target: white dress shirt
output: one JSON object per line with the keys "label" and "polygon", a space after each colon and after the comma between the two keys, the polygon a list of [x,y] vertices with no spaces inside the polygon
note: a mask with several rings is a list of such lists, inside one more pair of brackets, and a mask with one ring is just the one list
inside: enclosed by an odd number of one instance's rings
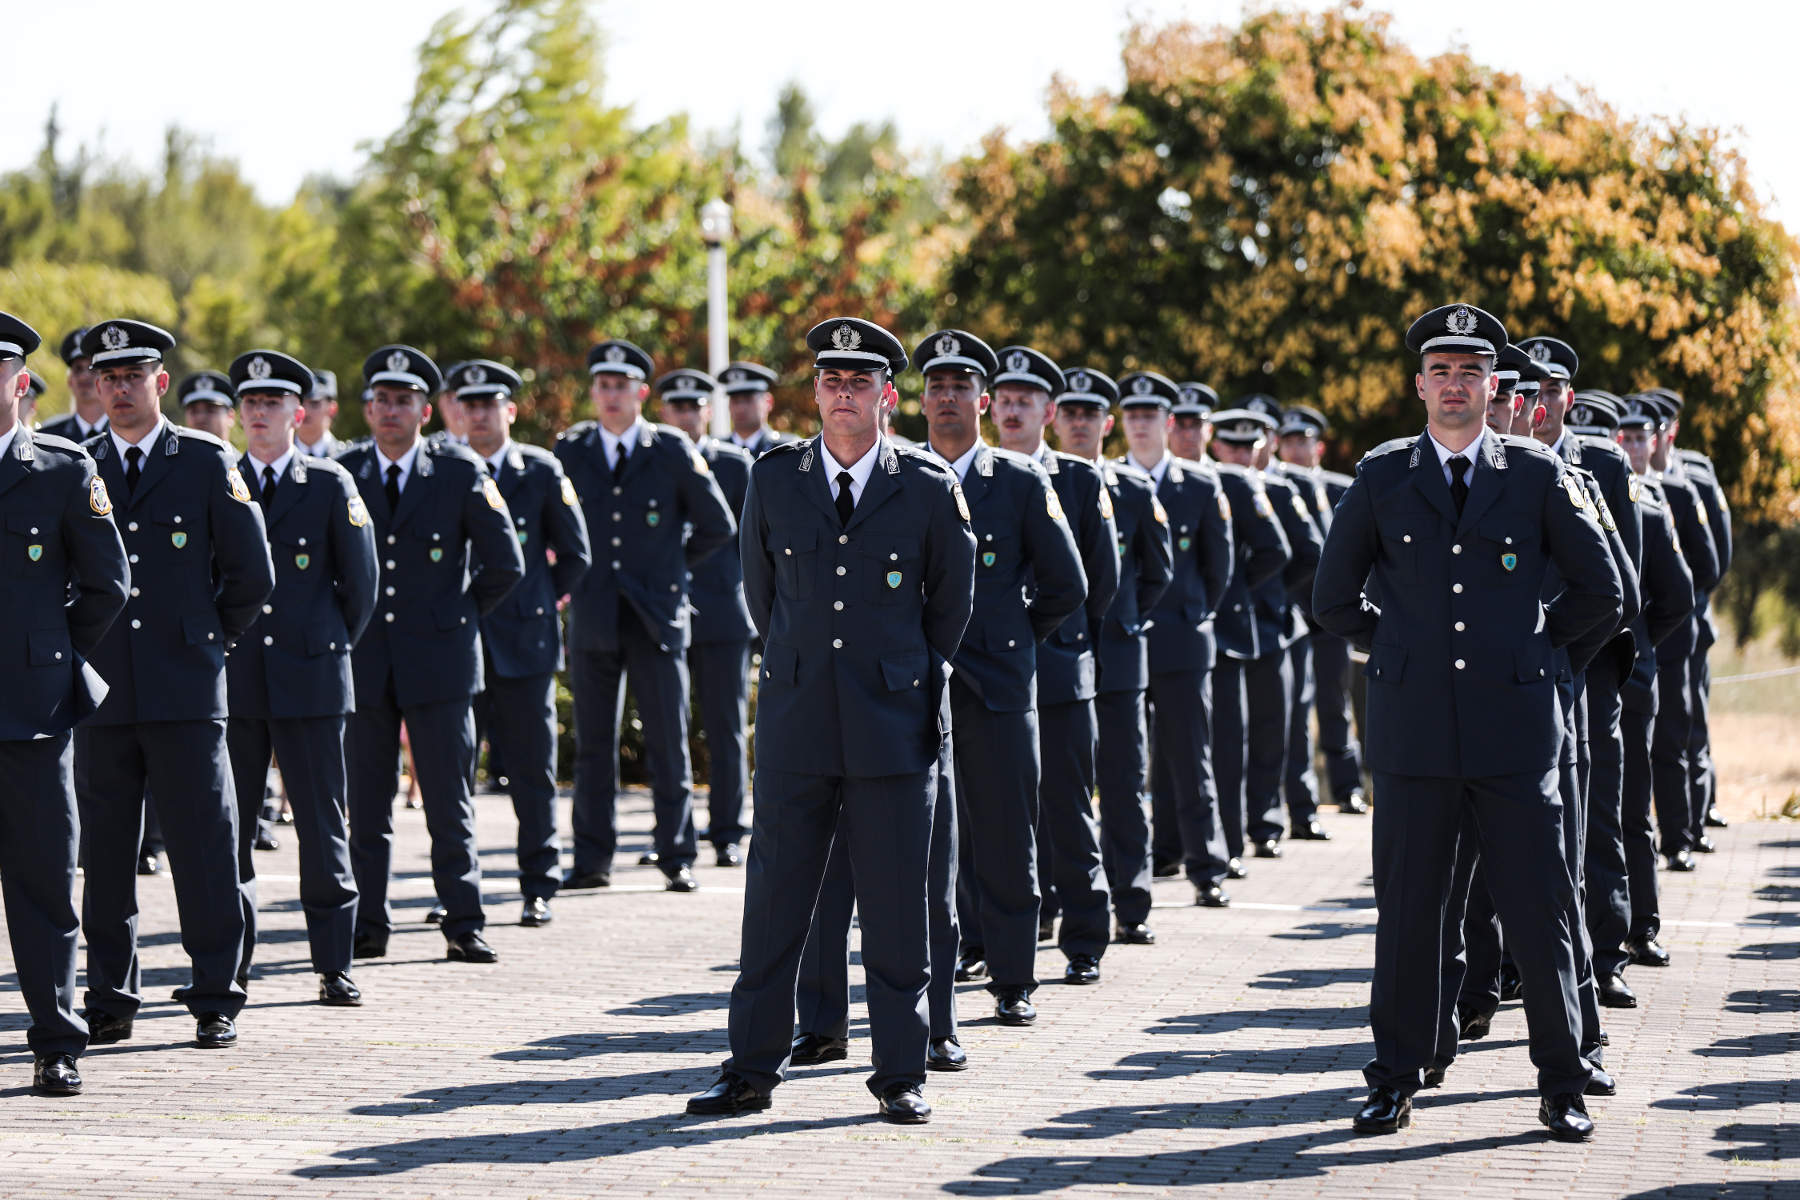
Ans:
{"label": "white dress shirt", "polygon": [[1460,451],[1451,450],[1438,441],[1428,430],[1427,435],[1438,455],[1446,484],[1454,483],[1454,479],[1449,463],[1450,459],[1459,455],[1467,459],[1469,467],[1464,476],[1465,483],[1472,483],[1475,463],[1483,448],[1483,442],[1488,433],[1484,424],[1476,437],[1467,447]]}
{"label": "white dress shirt", "polygon": [[108,431],[114,444],[122,467],[129,469],[130,461],[126,456],[127,449],[142,448],[143,457],[139,465],[141,470],[147,463],[150,450],[161,436],[167,421],[159,415],[157,422],[146,435],[137,442],[133,443],[123,438],[115,428],[109,426]]}
{"label": "white dress shirt", "polygon": [[398,479],[398,488],[403,491],[412,472],[421,443],[415,436],[414,444],[397,460],[390,459],[377,448],[378,470],[378,478],[385,485],[387,478],[387,471],[390,466],[396,466],[400,468]]}
{"label": "white dress shirt", "polygon": [[847,467],[839,463],[832,455],[821,436],[819,447],[832,497],[836,497],[838,489],[838,475],[847,470],[851,477],[851,494],[854,502],[859,500],[872,473],[882,445],[882,440],[878,438],[867,452],[853,464]]}
{"label": "white dress shirt", "polygon": [[977,452],[983,447],[984,443],[978,438],[963,454],[953,461],[946,458],[933,447],[931,452],[942,460],[948,463],[955,473],[959,482],[963,482]]}
{"label": "white dress shirt", "polygon": [[489,467],[491,474],[497,478],[500,473],[503,464],[512,446],[510,439],[506,439],[494,455],[485,460]]}
{"label": "white dress shirt", "polygon": [[264,468],[273,469],[273,480],[278,484],[284,479],[290,462],[296,451],[291,447],[274,461],[265,463],[252,452],[247,455],[255,465],[253,473],[255,477],[254,483],[260,491],[264,483]]}
{"label": "white dress shirt", "polygon": [[1133,455],[1128,453],[1126,457],[1127,463],[1150,475],[1154,483],[1159,486],[1167,472],[1172,456],[1165,452],[1158,461],[1154,467],[1145,465]]}
{"label": "white dress shirt", "polygon": [[628,448],[627,455],[638,452],[644,427],[644,423],[640,415],[623,434],[615,436],[602,425],[600,431],[607,464],[610,469],[616,469],[619,447],[622,441]]}

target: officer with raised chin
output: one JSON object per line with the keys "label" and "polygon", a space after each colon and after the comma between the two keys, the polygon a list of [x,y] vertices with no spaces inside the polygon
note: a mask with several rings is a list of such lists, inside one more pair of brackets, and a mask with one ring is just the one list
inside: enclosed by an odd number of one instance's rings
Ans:
{"label": "officer with raised chin", "polygon": [[563,663],[560,608],[591,564],[587,528],[574,490],[551,452],[515,441],[509,436],[519,410],[515,398],[524,385],[517,372],[502,362],[480,359],[460,364],[445,378],[461,410],[469,445],[504,500],[525,565],[524,578],[480,621],[485,677],[481,696],[489,745],[506,764],[506,777],[518,825],[517,860],[523,902],[519,924],[527,928],[541,927],[552,920],[551,902],[561,882],[555,813],[557,745],[554,676]]}
{"label": "officer with raised chin", "polygon": [[617,836],[618,748],[627,677],[642,717],[655,814],[655,858],[672,893],[697,890],[692,868],[697,849],[691,804],[692,781],[688,742],[689,674],[685,655],[690,641],[689,571],[731,540],[737,525],[705,459],[679,428],[646,422],[641,415],[654,369],[650,355],[630,342],[611,338],[589,350],[590,391],[599,419],[578,423],[559,437],[555,450],[582,504],[596,554],[594,564],[571,597],[569,630],[577,741],[573,806],[574,864],[564,879],[564,888],[609,887]]}
{"label": "officer with raised chin", "polygon": [[305,457],[294,446],[302,399],[312,384],[312,373],[296,358],[271,350],[252,350],[232,361],[230,381],[241,408],[248,450],[237,464],[263,514],[276,579],[274,590],[226,662],[230,707],[227,742],[239,806],[238,864],[245,893],[246,932],[241,971],[247,973],[255,951],[257,895],[253,843],[271,757],[278,758],[295,821],[300,876],[299,891],[314,971],[320,976],[320,1002],[332,1006],[358,1006],[362,995],[350,976],[358,896],[351,864],[344,740],[346,716],[354,707],[351,653],[377,605],[379,567],[368,510],[349,473],[334,461]]}
{"label": "officer with raised chin", "polygon": [[[1496,351],[1508,342],[1503,324],[1472,305],[1452,304],[1423,315],[1408,329],[1407,347],[1421,359],[1415,386],[1428,414],[1424,435],[1387,443],[1367,455],[1335,516],[1314,585],[1318,621],[1370,653],[1367,755],[1377,778],[1373,853],[1378,916],[1370,1010],[1376,1054],[1364,1071],[1372,1093],[1352,1124],[1361,1133],[1391,1133],[1411,1122],[1411,1098],[1436,1052],[1443,922],[1458,915],[1449,895],[1457,840],[1467,832],[1478,838],[1494,895],[1522,974],[1532,1056],[1539,1073],[1540,1119],[1558,1139],[1583,1140],[1594,1132],[1582,1098],[1594,1071],[1581,1054],[1571,919],[1573,884],[1563,860],[1557,765],[1563,724],[1553,676],[1553,652],[1617,617],[1624,593],[1590,503],[1558,459],[1531,445],[1501,440],[1483,427]],[[1541,600],[1544,575],[1554,565],[1566,585],[1546,606]]]}
{"label": "officer with raised chin", "polygon": [[869,1083],[885,1119],[903,1124],[927,1121],[932,1111],[922,1096],[928,1033],[926,994],[929,965],[926,894],[936,765],[946,732],[940,716],[947,675],[971,612],[974,568],[969,512],[953,474],[931,456],[891,444],[880,433],[880,413],[898,399],[891,378],[907,364],[906,352],[892,333],[858,318],[834,318],[815,327],[806,340],[816,359],[815,393],[824,429],[817,439],[775,447],[756,462],[744,506],[740,542],[748,607],[765,644],[760,680],[753,825],[747,869],[740,971],[729,1006],[731,1055],[714,1087],[687,1102],[690,1114],[723,1115],[767,1109],[790,1053],[797,971],[834,837],[845,839],[860,910],[875,1072]]}
{"label": "officer with raised chin", "polygon": [[432,412],[429,398],[442,390],[442,377],[433,360],[413,347],[389,344],[371,353],[363,367],[373,393],[368,409],[374,439],[338,459],[352,475],[371,520],[382,567],[377,612],[353,654],[356,710],[349,721],[346,744],[353,867],[360,895],[354,953],[357,958],[385,957],[393,922],[387,899],[392,853],[392,811],[397,785],[401,723],[406,726],[431,841],[432,872],[448,960],[491,964],[499,956],[485,940],[471,790],[476,746],[470,699],[484,686],[478,621],[497,606],[524,575],[524,562],[505,501],[479,459],[464,446],[419,436]]}
{"label": "officer with raised chin", "polygon": [[779,432],[767,425],[773,409],[773,390],[778,378],[774,371],[759,363],[740,361],[731,363],[721,374],[719,382],[726,395],[732,431],[728,438],[731,444],[745,451],[754,459],[772,447],[795,439],[793,435]]}
{"label": "officer with raised chin", "polygon": [[1060,912],[1059,946],[1068,960],[1065,983],[1088,984],[1099,980],[1099,963],[1110,938],[1109,900],[1093,803],[1097,730],[1094,704],[1097,670],[1094,648],[1105,615],[1119,586],[1119,555],[1111,494],[1093,461],[1050,449],[1043,438],[1057,395],[1067,388],[1064,373],[1050,358],[1027,346],[1007,346],[998,351],[1000,369],[993,379],[991,411],[1001,448],[1033,458],[1048,475],[1075,536],[1088,588],[1086,600],[1038,649],[1038,713],[1041,768],[1038,865],[1045,912]]}
{"label": "officer with raised chin", "polygon": [[1156,937],[1148,922],[1152,906],[1151,831],[1146,783],[1150,751],[1144,699],[1149,673],[1147,646],[1148,618],[1172,578],[1173,549],[1168,516],[1156,498],[1154,481],[1141,470],[1103,458],[1104,439],[1114,425],[1111,409],[1119,397],[1117,384],[1102,371],[1087,366],[1067,372],[1066,389],[1055,398],[1055,431],[1062,450],[1098,465],[1111,500],[1117,542],[1119,585],[1093,636],[1096,670],[1097,779],[1103,867],[1110,885],[1117,940],[1127,944],[1152,944]]}
{"label": "officer with raised chin", "polygon": [[145,789],[153,790],[169,851],[184,946],[193,962],[193,978],[182,997],[197,1020],[196,1046],[219,1049],[237,1044],[236,1018],[246,1000],[239,973],[246,929],[238,856],[238,808],[227,759],[225,652],[254,621],[275,582],[262,516],[238,468],[236,454],[211,435],[170,425],[159,408],[170,381],[162,363],[176,342],[165,330],[122,318],[91,327],[81,343],[107,403],[108,426],[89,441],[132,564],[132,593],[125,612],[93,650],[92,663],[111,688],[96,715],[76,733],[85,869],[83,923],[89,948],[86,998],[90,1040],[98,1045],[128,1039],[141,998],[136,936],[136,877]]}
{"label": "officer with raised chin", "polygon": [[88,326],[79,326],[65,335],[60,345],[60,356],[66,365],[71,407],[68,412],[44,422],[42,432],[81,443],[104,429],[107,423],[107,404],[100,391],[98,377],[81,345]]}
{"label": "officer with raised chin", "polygon": [[84,1086],[76,1065],[89,1040],[89,1029],[75,1010],[78,922],[73,903],[80,824],[71,773],[71,729],[94,712],[106,686],[85,662],[125,603],[131,575],[119,534],[110,518],[113,502],[90,457],[72,442],[22,425],[18,408],[32,381],[25,360],[41,343],[36,330],[10,314],[0,313],[0,519],[8,532],[5,554],[6,587],[0,590],[0,628],[6,631],[4,658],[7,686],[0,690],[0,772],[8,794],[0,809],[0,877],[18,989],[31,1018],[26,1037],[33,1057],[33,1089],[44,1095],[74,1095]]}

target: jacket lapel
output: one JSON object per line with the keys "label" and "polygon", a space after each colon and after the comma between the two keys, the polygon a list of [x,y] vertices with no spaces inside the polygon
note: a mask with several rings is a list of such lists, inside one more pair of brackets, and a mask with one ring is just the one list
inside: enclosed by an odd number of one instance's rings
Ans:
{"label": "jacket lapel", "polygon": [[1492,506],[1499,497],[1502,481],[1499,473],[1506,469],[1504,448],[1496,436],[1490,434],[1483,437],[1482,452],[1475,456],[1471,477],[1470,489],[1461,519],[1457,527],[1459,535],[1471,528]]}
{"label": "jacket lapel", "polygon": [[875,465],[853,512],[846,529],[854,528],[889,499],[900,492],[898,481],[899,469],[898,454],[884,437],[881,442]]}
{"label": "jacket lapel", "polygon": [[978,448],[961,485],[967,503],[972,512],[990,491],[993,466],[991,448],[983,445]]}
{"label": "jacket lapel", "polygon": [[137,486],[124,505],[128,509],[135,509],[147,494],[170,473],[171,467],[170,459],[179,452],[180,438],[174,427],[165,423],[161,435],[153,439],[147,439],[139,445],[147,452]]}
{"label": "jacket lapel", "polygon": [[398,504],[393,516],[392,529],[397,530],[402,527],[421,506],[434,486],[434,475],[431,458],[422,444],[415,457],[412,469],[399,498]]}
{"label": "jacket lapel", "polygon": [[616,474],[615,482],[622,485],[644,469],[650,456],[649,452],[654,444],[654,434],[647,422],[641,426],[641,435],[636,443],[630,446],[623,472]]}
{"label": "jacket lapel", "polygon": [[35,457],[30,431],[20,425],[6,454],[0,461],[0,494],[4,494],[26,478],[32,467]]}
{"label": "jacket lapel", "polygon": [[278,480],[273,500],[266,510],[266,524],[271,528],[300,501],[302,489],[307,485],[308,472],[305,465],[306,457],[296,452],[291,458],[284,478]]}
{"label": "jacket lapel", "polygon": [[807,445],[800,456],[797,469],[809,478],[802,487],[802,493],[834,522],[838,519],[832,487],[829,463],[825,456],[821,433]]}
{"label": "jacket lapel", "polygon": [[1421,434],[1408,461],[1414,486],[1454,529],[1458,523],[1458,515],[1436,450],[1428,434]]}

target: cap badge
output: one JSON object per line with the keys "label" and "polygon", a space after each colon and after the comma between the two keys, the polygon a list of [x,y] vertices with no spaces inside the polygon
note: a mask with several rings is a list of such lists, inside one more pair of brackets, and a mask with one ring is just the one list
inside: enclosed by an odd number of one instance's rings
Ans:
{"label": "cap badge", "polygon": [[1154,390],[1154,382],[1147,376],[1140,376],[1133,381],[1132,388],[1133,393],[1137,395],[1150,395]]}
{"label": "cap badge", "polygon": [[604,353],[604,360],[610,363],[620,363],[626,360],[626,352],[622,347],[615,345],[607,347]]}
{"label": "cap badge", "polygon": [[1190,387],[1184,387],[1179,390],[1180,397],[1183,403],[1191,405],[1200,403],[1201,396],[1197,388]]}
{"label": "cap badge", "polygon": [[1077,370],[1068,376],[1068,383],[1070,388],[1075,391],[1082,392],[1089,390],[1090,382],[1086,372]]}
{"label": "cap badge", "polygon": [[1028,356],[1022,352],[1015,351],[1007,356],[1006,367],[1009,372],[1023,372],[1027,370],[1030,364]]}
{"label": "cap badge", "polygon": [[487,372],[485,368],[479,365],[472,365],[465,370],[465,378],[468,385],[473,386],[484,384],[487,380]]}
{"label": "cap badge", "polygon": [[266,380],[272,375],[272,368],[267,359],[259,355],[252,358],[246,367],[249,378],[257,380]]}
{"label": "cap badge", "polygon": [[1542,342],[1535,342],[1528,348],[1527,353],[1534,362],[1547,363],[1552,360],[1552,350],[1548,343]]}
{"label": "cap badge", "polygon": [[103,348],[110,351],[115,351],[123,348],[129,343],[129,336],[124,329],[116,325],[109,325],[102,333],[100,338]]}
{"label": "cap badge", "polygon": [[734,369],[727,372],[725,376],[726,382],[731,383],[743,382],[746,377],[745,373],[741,370]]}
{"label": "cap badge", "polygon": [[1477,329],[1478,322],[1473,312],[1466,306],[1459,305],[1446,317],[1446,327],[1451,334],[1462,336],[1466,336],[1473,333]]}
{"label": "cap badge", "polygon": [[1592,411],[1585,403],[1577,406],[1569,413],[1569,423],[1575,425],[1590,425],[1594,424]]}
{"label": "cap badge", "polygon": [[407,372],[412,364],[409,357],[404,351],[396,350],[389,354],[385,361],[388,370],[392,372]]}
{"label": "cap badge", "polygon": [[960,356],[961,349],[960,340],[951,334],[944,334],[938,338],[935,344],[935,349],[938,356],[944,357]]}
{"label": "cap badge", "polygon": [[831,342],[834,348],[844,351],[855,350],[861,345],[862,340],[861,336],[854,327],[846,323],[841,325],[832,333]]}

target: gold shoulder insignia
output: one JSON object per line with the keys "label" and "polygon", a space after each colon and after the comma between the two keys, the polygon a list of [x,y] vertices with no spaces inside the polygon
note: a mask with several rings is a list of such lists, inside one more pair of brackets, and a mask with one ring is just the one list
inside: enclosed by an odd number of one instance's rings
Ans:
{"label": "gold shoulder insignia", "polygon": [[1103,485],[1099,492],[1099,507],[1102,517],[1109,520],[1114,519],[1114,508],[1109,489]]}
{"label": "gold shoulder insignia", "polygon": [[113,510],[109,495],[103,480],[96,475],[90,482],[89,497],[91,510],[98,515],[105,516],[110,514]]}
{"label": "gold shoulder insignia", "polygon": [[971,520],[970,510],[967,505],[965,497],[959,482],[953,482],[952,486],[956,505],[962,519],[966,522]]}
{"label": "gold shoulder insignia", "polygon": [[1634,474],[1628,477],[1628,498],[1633,503],[1639,502],[1641,494],[1641,483],[1638,477]]}
{"label": "gold shoulder insignia", "polygon": [[361,528],[368,524],[369,518],[366,506],[360,495],[353,495],[348,498],[347,505],[347,516],[352,527]]}
{"label": "gold shoulder insignia", "polygon": [[561,480],[560,488],[562,501],[571,508],[578,507],[579,503],[577,494],[570,479],[564,476]]}
{"label": "gold shoulder insignia", "polygon": [[1231,518],[1230,502],[1222,487],[1216,493],[1217,503],[1221,519],[1228,522]]}
{"label": "gold shoulder insignia", "polygon": [[1617,532],[1616,524],[1609,508],[1602,498],[1596,502],[1596,509],[1601,524],[1609,532]]}
{"label": "gold shoulder insignia", "polygon": [[1254,503],[1254,510],[1260,517],[1267,519],[1273,516],[1272,506],[1265,491],[1258,489],[1255,494]]}
{"label": "gold shoulder insignia", "polygon": [[495,482],[492,477],[483,475],[481,482],[481,486],[484,497],[491,508],[498,511],[505,511],[504,501]]}
{"label": "gold shoulder insignia", "polygon": [[1160,524],[1167,526],[1169,522],[1167,511],[1160,503],[1160,499],[1152,495],[1153,509],[1153,517]]}
{"label": "gold shoulder insignia", "polygon": [[1060,521],[1066,521],[1066,515],[1058,497],[1053,487],[1045,485],[1046,508],[1049,516],[1053,519]]}
{"label": "gold shoulder insignia", "polygon": [[1583,510],[1588,507],[1588,500],[1578,481],[1571,475],[1565,474],[1562,478],[1564,489],[1576,509]]}
{"label": "gold shoulder insignia", "polygon": [[1304,520],[1309,520],[1310,516],[1308,508],[1304,501],[1298,493],[1293,493],[1291,497],[1293,506],[1297,514]]}
{"label": "gold shoulder insignia", "polygon": [[228,484],[230,493],[234,499],[244,503],[251,503],[251,497],[245,481],[237,468],[233,466],[227,468]]}
{"label": "gold shoulder insignia", "polygon": [[701,475],[711,475],[711,470],[704,457],[697,448],[690,447],[690,453],[695,468]]}

